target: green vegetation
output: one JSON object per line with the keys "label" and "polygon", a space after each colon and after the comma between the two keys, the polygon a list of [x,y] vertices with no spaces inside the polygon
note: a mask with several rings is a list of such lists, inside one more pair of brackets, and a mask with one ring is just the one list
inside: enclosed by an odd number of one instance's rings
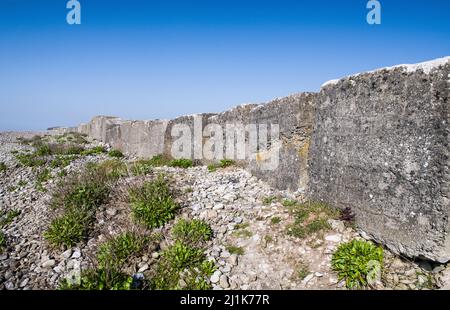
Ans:
{"label": "green vegetation", "polygon": [[22,154],[18,154],[15,156],[16,158],[22,166],[29,167],[37,167],[45,165],[47,161],[44,159],[39,157],[35,154],[28,154],[20,153]]}
{"label": "green vegetation", "polygon": [[143,236],[130,232],[126,232],[105,243],[101,245],[97,256],[99,267],[103,269],[112,268],[119,268],[133,255],[135,255],[142,251],[149,240],[149,237]]}
{"label": "green vegetation", "polygon": [[109,195],[113,182],[118,178],[116,173],[113,172],[110,163],[88,164],[83,171],[77,174],[72,175],[64,180],[60,183],[57,190],[52,194],[51,206],[56,209],[60,210],[61,214],[52,221],[49,228],[43,236],[52,244],[58,246],[63,246],[70,247],[87,238],[94,219],[96,209],[105,202]]}
{"label": "green vegetation", "polygon": [[17,184],[18,187],[23,187],[27,185],[28,183],[28,182],[24,180],[20,180]]}
{"label": "green vegetation", "polygon": [[187,244],[194,245],[198,245],[202,243],[211,239],[213,235],[213,232],[210,226],[205,222],[197,219],[191,220],[180,219],[174,226],[172,229],[172,234],[174,238]]}
{"label": "green vegetation", "polygon": [[306,278],[310,273],[310,268],[308,264],[302,261],[297,266],[297,275],[300,280],[302,280]]}
{"label": "green vegetation", "polygon": [[125,232],[100,245],[97,255],[97,259],[98,265],[83,272],[78,283],[71,283],[64,279],[60,284],[60,289],[67,290],[128,290],[138,288],[133,286],[133,278],[125,274],[122,270],[124,266],[131,257],[138,255],[143,251],[150,241],[159,241],[158,235],[146,236],[131,232]]}
{"label": "green vegetation", "polygon": [[93,212],[83,209],[78,209],[71,207],[61,216],[54,219],[51,224],[48,230],[44,233],[44,237],[53,245],[71,247],[75,246],[77,243],[86,239],[91,225],[93,221]]}
{"label": "green vegetation", "polygon": [[157,264],[154,275],[151,281],[151,288],[155,290],[174,290],[178,289],[195,290],[206,290],[211,288],[210,284],[207,280],[214,272],[216,268],[213,262],[207,261],[205,255],[202,250],[185,244],[180,241],[176,241],[175,244],[164,250],[160,259]]}
{"label": "green vegetation", "polygon": [[215,164],[211,164],[207,166],[207,167],[210,172],[214,172],[215,171],[219,168],[225,168],[234,165],[235,163],[233,160],[225,159],[221,160],[220,161],[220,162]]}
{"label": "green vegetation", "polygon": [[380,247],[373,244],[373,243],[361,240],[353,240],[347,243],[341,244],[333,255],[332,260],[332,269],[337,272],[339,280],[345,280],[347,288],[354,289],[358,289],[366,287],[381,270],[383,263],[383,249]]}
{"label": "green vegetation", "polygon": [[156,167],[162,166],[169,165],[170,161],[171,160],[167,157],[163,155],[157,155],[153,157],[147,163],[151,165],[151,166]]}
{"label": "green vegetation", "polygon": [[263,198],[263,204],[265,205],[269,205],[276,201],[277,199],[277,197],[273,196],[269,196],[271,197],[267,197]]}
{"label": "green vegetation", "polygon": [[131,173],[135,176],[147,175],[147,174],[151,173],[152,169],[153,169],[153,165],[151,160],[139,160],[135,162],[134,162],[131,167]]}
{"label": "green vegetation", "polygon": [[91,156],[106,153],[107,151],[105,147],[101,146],[96,146],[98,147],[92,147],[94,148],[84,150],[81,154],[81,155],[86,156]]}
{"label": "green vegetation", "polygon": [[284,201],[283,199],[282,205],[285,207],[291,207],[296,205],[297,203],[297,201],[295,200],[285,199]]}
{"label": "green vegetation", "polygon": [[321,202],[307,202],[299,205],[289,205],[290,211],[294,218],[294,223],[287,226],[287,233],[292,236],[299,238],[303,238],[309,235],[322,232],[330,229],[330,226],[327,221],[332,218],[336,218],[339,216],[339,212],[329,207],[328,205]]}
{"label": "green vegetation", "polygon": [[1,230],[0,233],[0,255],[6,247],[6,238],[3,232]]}
{"label": "green vegetation", "polygon": [[76,159],[76,157],[72,155],[68,156],[57,155],[50,163],[50,167],[54,169],[57,168],[63,168],[69,166],[72,161]]}
{"label": "green vegetation", "polygon": [[226,247],[227,251],[231,254],[242,255],[244,255],[245,252],[243,248],[241,247],[236,246],[232,245],[227,245]]}
{"label": "green vegetation", "polygon": [[6,211],[1,211],[0,214],[0,228],[8,225],[13,222],[14,218],[15,218],[21,214],[21,211],[17,210],[12,210],[5,212]]}
{"label": "green vegetation", "polygon": [[108,156],[115,158],[123,158],[124,156],[124,155],[121,151],[117,150],[112,150],[108,152]]}
{"label": "green vegetation", "polygon": [[272,217],[271,219],[271,223],[272,225],[276,225],[280,223],[281,222],[281,218],[279,217]]}
{"label": "green vegetation", "polygon": [[170,160],[169,166],[173,167],[184,168],[189,168],[193,166],[193,161],[189,159],[175,159],[171,161]]}
{"label": "green vegetation", "polygon": [[124,274],[116,269],[110,269],[92,268],[83,271],[80,279],[79,283],[71,283],[65,279],[60,283],[59,289],[64,290],[130,290],[133,282],[133,278]]}
{"label": "green vegetation", "polygon": [[7,169],[7,167],[5,163],[4,162],[0,162],[0,173],[5,172]]}
{"label": "green vegetation", "polygon": [[148,228],[157,228],[162,226],[175,217],[175,213],[178,208],[178,205],[173,198],[167,183],[163,176],[160,175],[158,178],[150,182],[145,182],[142,186],[134,187],[129,190],[129,196],[134,219],[143,224]]}
{"label": "green vegetation", "polygon": [[36,182],[39,184],[45,183],[46,182],[52,178],[52,176],[50,170],[45,168],[37,172],[36,178]]}

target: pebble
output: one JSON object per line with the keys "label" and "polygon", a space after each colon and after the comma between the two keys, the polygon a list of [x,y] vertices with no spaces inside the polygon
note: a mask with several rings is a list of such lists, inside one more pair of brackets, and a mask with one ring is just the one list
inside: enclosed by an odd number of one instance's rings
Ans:
{"label": "pebble", "polygon": [[51,259],[46,261],[42,264],[43,269],[44,268],[47,268],[54,267],[56,263],[55,260]]}

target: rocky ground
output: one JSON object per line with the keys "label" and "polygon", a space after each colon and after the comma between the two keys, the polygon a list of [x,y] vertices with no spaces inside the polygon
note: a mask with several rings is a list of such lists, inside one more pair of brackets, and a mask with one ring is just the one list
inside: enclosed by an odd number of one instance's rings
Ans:
{"label": "rocky ground", "polygon": [[[52,210],[48,207],[52,191],[57,185],[56,179],[64,177],[59,168],[52,170],[52,178],[44,184],[44,191],[36,185],[36,169],[19,165],[13,152],[31,150],[30,146],[22,145],[15,139],[20,136],[31,137],[36,133],[0,133],[0,162],[5,163],[7,170],[0,173],[0,210],[4,213],[15,210],[21,212],[2,228],[6,241],[6,247],[0,255],[0,289],[56,289],[61,279],[69,278],[92,265],[99,244],[129,226],[130,209],[122,194],[129,184],[153,177],[162,172],[169,177],[178,194],[177,199],[182,207],[179,217],[203,219],[210,224],[214,232],[214,238],[208,243],[206,255],[220,266],[210,279],[214,289],[345,289],[344,282],[339,282],[337,276],[331,269],[331,257],[338,244],[362,237],[355,230],[339,220],[330,219],[331,230],[299,239],[286,234],[287,226],[293,221],[291,212],[282,202],[286,199],[304,201],[302,194],[275,190],[238,167],[230,167],[211,172],[205,167],[195,167],[186,169],[165,167],[155,168],[151,174],[139,177],[125,177],[119,181],[109,202],[97,211],[95,227],[90,240],[75,247],[64,250],[52,248],[42,236],[52,217]],[[385,266],[381,280],[376,289],[437,289],[448,285],[449,269],[443,265],[435,265],[425,262],[414,262],[396,256],[385,250]],[[168,240],[162,240],[159,246],[129,261],[128,268],[132,274],[146,274],[167,244]],[[69,174],[80,169],[88,162],[97,162],[108,158],[106,154],[92,156],[80,156],[64,169]]]}

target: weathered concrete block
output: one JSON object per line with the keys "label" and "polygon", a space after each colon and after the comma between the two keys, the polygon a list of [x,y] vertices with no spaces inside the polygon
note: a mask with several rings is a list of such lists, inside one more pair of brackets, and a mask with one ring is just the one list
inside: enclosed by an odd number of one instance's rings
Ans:
{"label": "weathered concrete block", "polygon": [[310,153],[310,194],[312,198],[323,200],[340,207],[350,207],[356,212],[358,225],[362,230],[394,251],[412,257],[418,257],[443,262],[450,260],[449,218],[450,214],[450,178],[449,139],[450,127],[449,88],[450,58],[412,66],[391,68],[353,76],[326,84],[320,93]]}

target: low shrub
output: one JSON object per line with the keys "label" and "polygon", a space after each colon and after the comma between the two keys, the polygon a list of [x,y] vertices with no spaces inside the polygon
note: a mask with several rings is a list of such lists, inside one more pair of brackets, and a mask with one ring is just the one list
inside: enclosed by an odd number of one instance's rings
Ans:
{"label": "low shrub", "polygon": [[81,155],[86,156],[90,156],[95,155],[102,154],[107,152],[106,148],[102,146],[98,146],[90,149],[84,150],[81,154]]}
{"label": "low shrub", "polygon": [[83,271],[78,282],[72,283],[66,279],[61,282],[59,288],[61,290],[128,290],[132,289],[133,278],[115,269],[92,268]]}
{"label": "low shrub", "polygon": [[36,177],[36,182],[39,184],[45,183],[46,182],[52,178],[52,175],[49,169],[45,168],[37,172]]}
{"label": "low shrub", "polygon": [[263,198],[263,204],[265,205],[269,205],[276,201],[277,199],[277,197],[273,196],[269,196],[271,197],[267,197]]}
{"label": "low shrub", "polygon": [[110,171],[110,166],[99,164],[87,165],[85,169],[81,172],[64,179],[53,194],[50,204],[54,209],[60,209],[62,213],[52,221],[49,228],[44,236],[52,245],[71,247],[86,238],[90,232],[96,209],[106,201],[116,178],[115,174]]}
{"label": "low shrub", "polygon": [[366,287],[368,283],[372,282],[374,277],[381,272],[381,270],[383,263],[383,249],[370,242],[362,240],[353,240],[347,243],[341,244],[332,256],[332,269],[337,272],[339,280],[345,280],[347,288],[354,289],[358,289]]}
{"label": "low shrub", "polygon": [[7,167],[5,163],[4,162],[0,162],[0,173],[5,172],[7,169]]}
{"label": "low shrub", "polygon": [[15,218],[21,214],[21,211],[17,210],[11,210],[6,212],[2,211],[0,214],[0,228],[8,225],[13,222],[14,218]]}
{"label": "low shrub", "polygon": [[109,241],[102,244],[97,255],[97,259],[100,267],[101,268],[105,269],[113,267],[120,268],[127,260],[130,256],[140,253],[149,240],[149,237],[144,236],[134,233],[130,232],[126,232],[114,238]]}
{"label": "low shrub", "polygon": [[152,160],[140,160],[135,162],[134,162],[131,167],[131,173],[135,176],[147,175],[148,174],[152,171],[153,165],[151,161]]}
{"label": "low shrub", "polygon": [[153,276],[150,283],[152,289],[157,290],[173,290],[177,289],[194,290],[207,290],[211,288],[208,278],[212,275],[216,268],[213,262],[206,260],[206,256],[201,249],[198,249],[185,244],[180,241],[176,241],[175,244],[163,251],[162,256],[158,262]]}
{"label": "low shrub", "polygon": [[0,231],[0,253],[4,252],[3,251],[6,247],[6,237],[2,231]]}
{"label": "low shrub", "polygon": [[193,161],[189,159],[175,159],[171,161],[170,160],[169,166],[173,167],[184,168],[189,168],[193,166]]}
{"label": "low shrub", "polygon": [[73,207],[65,211],[63,215],[54,219],[51,223],[49,228],[44,234],[44,238],[48,240],[52,244],[59,247],[64,246],[69,248],[86,239],[88,235],[88,232],[93,221],[93,212],[85,209],[86,208],[77,208]]}
{"label": "low shrub", "polygon": [[232,160],[226,159],[224,159],[220,161],[220,166],[221,168],[225,168],[231,166],[235,164],[236,163]]}
{"label": "low shrub", "polygon": [[76,159],[76,157],[74,156],[67,156],[57,155],[50,163],[50,167],[54,169],[57,168],[63,168],[69,166],[72,161]]}
{"label": "low shrub", "polygon": [[198,245],[203,242],[211,240],[213,235],[213,231],[209,224],[204,221],[196,219],[190,220],[181,219],[172,227],[172,234],[174,238],[185,243],[193,245]]}
{"label": "low shrub", "polygon": [[172,196],[166,180],[161,176],[151,182],[145,182],[140,186],[129,189],[129,197],[134,218],[139,222],[150,228],[157,228],[162,226],[175,217],[175,211],[179,208]]}
{"label": "low shrub", "polygon": [[20,153],[22,154],[18,154],[15,156],[16,158],[22,166],[29,167],[37,167],[45,165],[47,161],[45,159],[38,157],[34,154],[28,154]]}
{"label": "low shrub", "polygon": [[124,155],[121,151],[114,149],[116,150],[112,150],[108,152],[108,156],[115,158],[123,158],[124,156]]}

